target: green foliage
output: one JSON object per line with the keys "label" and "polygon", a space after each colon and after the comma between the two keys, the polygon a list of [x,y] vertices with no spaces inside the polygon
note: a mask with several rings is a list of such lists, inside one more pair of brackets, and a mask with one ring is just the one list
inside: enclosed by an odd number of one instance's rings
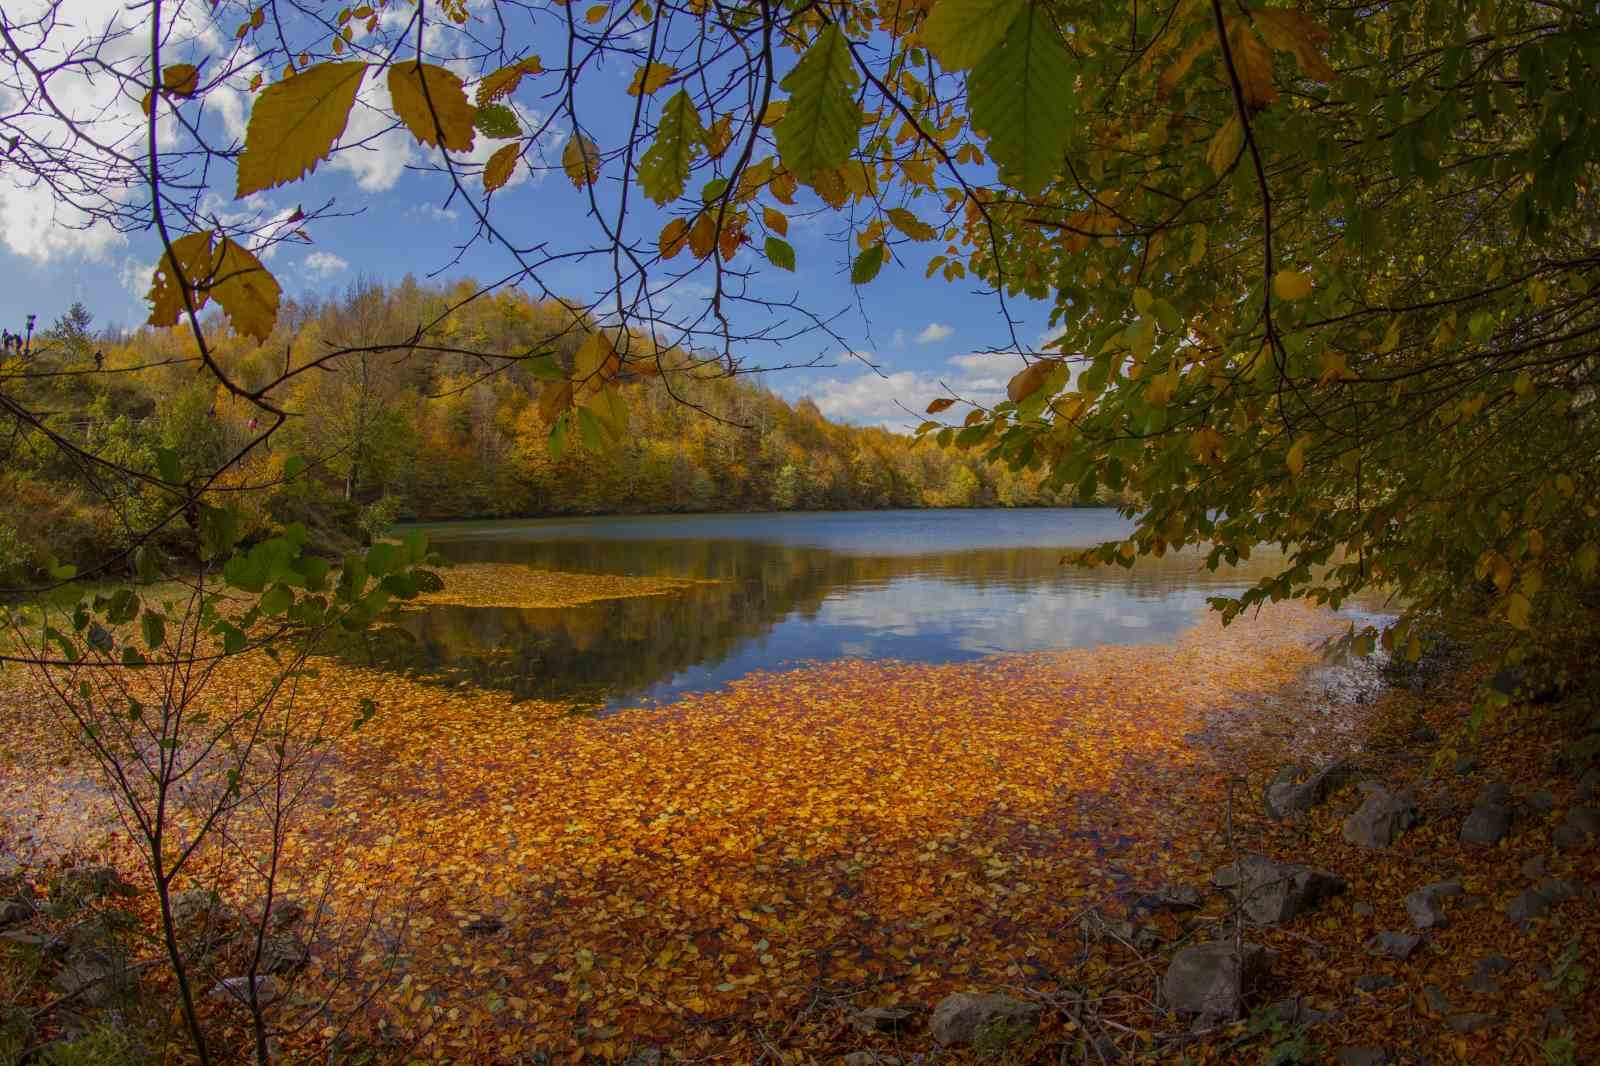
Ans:
{"label": "green foliage", "polygon": [[849,52],[849,42],[837,24],[831,24],[819,33],[809,48],[780,85],[790,96],[787,108],[775,131],[777,147],[785,166],[801,181],[810,181],[820,172],[836,169],[847,160],[856,143],[862,114],[852,95],[859,80]]}
{"label": "green foliage", "polygon": [[681,196],[686,185],[691,164],[704,147],[705,132],[700,116],[687,92],[680,90],[668,100],[661,113],[655,140],[641,158],[638,179],[647,196],[658,204],[664,204]]}
{"label": "green foliage", "polygon": [[978,61],[968,78],[968,102],[973,126],[987,136],[989,150],[999,164],[1000,178],[1026,194],[1038,194],[1061,169],[1072,123],[1073,70],[1047,7],[1029,5],[1015,18],[1002,39]]}

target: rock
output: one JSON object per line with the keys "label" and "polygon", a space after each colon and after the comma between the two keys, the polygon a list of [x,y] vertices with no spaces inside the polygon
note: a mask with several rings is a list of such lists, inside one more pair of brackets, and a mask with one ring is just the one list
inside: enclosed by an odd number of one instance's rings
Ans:
{"label": "rock", "polygon": [[1163,980],[1162,990],[1171,1009],[1189,1012],[1212,1018],[1231,1018],[1237,1016],[1241,996],[1269,970],[1275,955],[1260,945],[1245,942],[1238,953],[1232,941],[1213,941],[1195,945],[1178,952],[1171,961]]}
{"label": "rock", "polygon": [[934,1009],[929,1030],[940,1045],[969,1045],[1030,1033],[1036,1028],[1041,1009],[1038,1004],[1024,1002],[1004,995],[957,993],[945,997]]}
{"label": "rock", "polygon": [[908,1028],[912,1013],[908,1010],[892,1007],[870,1007],[855,1012],[850,1018],[850,1024],[859,1031],[867,1033],[896,1033]]}
{"label": "rock", "polygon": [[1468,1012],[1450,1014],[1446,1020],[1450,1029],[1459,1034],[1466,1035],[1491,1025],[1497,1024],[1500,1020],[1498,1015],[1486,1013]]}
{"label": "rock", "polygon": [[1375,913],[1375,909],[1370,904],[1363,902],[1357,902],[1352,905],[1352,913],[1359,917],[1373,917]]}
{"label": "rock", "polygon": [[1384,954],[1402,960],[1408,959],[1422,940],[1419,935],[1393,931],[1383,931],[1369,939],[1366,944],[1366,949],[1369,954],[1376,955]]}
{"label": "rock", "polygon": [[1600,793],[1600,767],[1595,767],[1587,770],[1579,779],[1578,792],[1579,800],[1586,803],[1595,799]]}
{"label": "rock", "polygon": [[1393,976],[1382,974],[1363,974],[1356,979],[1355,984],[1357,991],[1369,994],[1395,986],[1399,983]]}
{"label": "rock", "polygon": [[1587,842],[1587,836],[1575,827],[1565,824],[1561,824],[1556,827],[1552,834],[1552,842],[1557,849],[1563,851],[1571,851],[1583,847]]}
{"label": "rock", "polygon": [[1521,865],[1521,872],[1524,877],[1535,880],[1545,876],[1547,861],[1545,855],[1541,854],[1531,857]]}
{"label": "rock", "polygon": [[1437,986],[1429,985],[1423,989],[1423,997],[1429,1011],[1442,1015],[1450,1013],[1455,1009]]}
{"label": "rock", "polygon": [[1329,795],[1347,783],[1353,774],[1353,769],[1343,762],[1335,762],[1321,769],[1299,784],[1294,780],[1301,773],[1300,766],[1285,767],[1267,788],[1264,798],[1264,806],[1269,817],[1275,820],[1282,820],[1293,815],[1307,811],[1326,800]]}
{"label": "rock", "polygon": [[310,962],[310,953],[307,944],[292,933],[281,933],[263,938],[258,971],[265,974],[290,974],[304,968]]}
{"label": "rock", "polygon": [[467,922],[463,927],[464,931],[472,935],[490,935],[503,929],[505,924],[502,920],[494,916],[480,915]]}
{"label": "rock", "polygon": [[303,905],[293,900],[287,899],[281,899],[273,903],[269,910],[268,919],[268,926],[274,929],[286,929],[299,924],[305,919],[307,911]]}
{"label": "rock", "polygon": [[1496,976],[1502,975],[1510,970],[1513,964],[1509,959],[1502,955],[1496,954],[1491,954],[1480,958],[1476,965],[1475,974]]}
{"label": "rock", "polygon": [[1570,827],[1585,835],[1600,836],[1600,808],[1592,807],[1575,807],[1568,811],[1563,821],[1563,825]]}
{"label": "rock", "polygon": [[1479,765],[1477,759],[1473,756],[1469,754],[1463,754],[1456,759],[1453,769],[1457,775],[1465,776],[1475,770]]}
{"label": "rock", "polygon": [[1442,897],[1462,895],[1463,885],[1457,882],[1441,882],[1428,885],[1407,895],[1405,899],[1406,910],[1414,926],[1419,929],[1427,929],[1446,924],[1441,902]]}
{"label": "rock", "polygon": [[1276,862],[1263,856],[1251,855],[1217,870],[1213,878],[1218,887],[1232,889],[1241,901],[1241,910],[1256,924],[1274,924],[1284,922],[1312,908],[1322,900],[1344,891],[1346,882],[1331,873],[1298,864]]}
{"label": "rock", "polygon": [[1365,781],[1360,786],[1366,797],[1356,811],[1344,821],[1343,834],[1346,840],[1359,846],[1371,848],[1387,847],[1398,834],[1414,824],[1416,817],[1416,803],[1410,790],[1392,794],[1379,782]]}
{"label": "rock", "polygon": [[1080,928],[1090,941],[1120,943],[1140,953],[1148,952],[1156,947],[1161,937],[1154,928],[1127,920],[1108,919],[1097,910],[1091,909],[1080,918]]}
{"label": "rock", "polygon": [[1411,732],[1410,739],[1414,742],[1424,744],[1432,744],[1439,742],[1440,734],[1425,722],[1419,722]]}
{"label": "rock", "polygon": [[1501,993],[1501,988],[1497,979],[1489,974],[1474,974],[1466,983],[1465,987],[1470,991],[1480,995],[1497,996]]}
{"label": "rock", "polygon": [[1552,1005],[1546,1012],[1544,1020],[1545,1034],[1556,1032],[1568,1029],[1569,1025],[1568,1019],[1561,1007]]}
{"label": "rock", "polygon": [[1527,889],[1507,904],[1504,912],[1512,922],[1519,924],[1540,916],[1548,909],[1549,903],[1534,889]]}
{"label": "rock", "polygon": [[1553,905],[1579,897],[1583,894],[1581,887],[1573,882],[1557,878],[1543,878],[1536,887],[1538,892],[1547,902]]}
{"label": "rock", "polygon": [[1201,901],[1201,893],[1194,885],[1183,883],[1166,884],[1158,889],[1155,896],[1160,906],[1170,909],[1190,909],[1199,908]]}
{"label": "rock", "polygon": [[[248,1004],[251,985],[248,976],[237,976],[221,979],[207,994],[207,998],[217,1002]],[[283,996],[282,984],[275,977],[268,975],[257,975],[254,986],[257,1002],[264,1007]]]}
{"label": "rock", "polygon": [[1338,1049],[1335,1054],[1336,1061],[1342,1066],[1387,1066],[1388,1060],[1386,1050],[1380,1046],[1369,1045],[1349,1046]]}
{"label": "rock", "polygon": [[34,908],[30,903],[22,899],[9,899],[0,902],[0,930],[29,921],[35,913]]}
{"label": "rock", "polygon": [[1498,843],[1509,830],[1512,818],[1510,787],[1502,783],[1496,782],[1484,786],[1476,798],[1473,808],[1463,823],[1459,838],[1462,843],[1490,846]]}
{"label": "rock", "polygon": [[1549,813],[1555,806],[1557,801],[1554,793],[1542,789],[1529,792],[1524,801],[1528,808],[1536,813]]}
{"label": "rock", "polygon": [[55,881],[52,894],[71,902],[80,903],[110,895],[132,896],[137,890],[123,880],[115,868],[108,865],[87,865],[70,868],[62,872]]}
{"label": "rock", "polygon": [[237,912],[223,903],[214,891],[202,889],[191,889],[170,894],[169,899],[173,920],[180,936],[212,945],[225,939],[237,930],[239,919]]}
{"label": "rock", "polygon": [[74,1007],[105,1008],[118,1005],[133,993],[136,985],[134,975],[126,957],[117,949],[91,948],[73,954],[52,981],[54,988],[65,996],[70,996]]}

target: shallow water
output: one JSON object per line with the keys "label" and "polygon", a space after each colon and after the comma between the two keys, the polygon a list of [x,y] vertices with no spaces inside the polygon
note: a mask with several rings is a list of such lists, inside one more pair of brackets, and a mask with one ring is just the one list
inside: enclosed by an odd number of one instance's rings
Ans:
{"label": "shallow water", "polygon": [[408,613],[358,654],[452,683],[467,682],[598,711],[665,701],[683,692],[710,689],[751,672],[848,657],[944,663],[1006,652],[1169,640],[1197,620],[1209,596],[1240,588],[1267,570],[1268,560],[1210,573],[1193,552],[1142,562],[1132,568],[1063,566],[1062,551],[1117,539],[1130,525],[1111,509],[1008,511],[951,510],[674,516],[467,522],[424,526],[436,548],[454,561],[508,563],[562,571],[716,579],[675,593],[561,608],[519,609],[436,605]]}

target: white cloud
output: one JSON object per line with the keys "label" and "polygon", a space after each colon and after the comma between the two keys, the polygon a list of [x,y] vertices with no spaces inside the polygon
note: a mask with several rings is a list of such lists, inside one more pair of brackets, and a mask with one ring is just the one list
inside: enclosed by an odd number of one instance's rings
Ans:
{"label": "white cloud", "polygon": [[877,425],[903,430],[914,427],[931,400],[946,395],[988,406],[1004,399],[1007,381],[1026,363],[1015,353],[971,353],[948,358],[945,364],[951,369],[935,373],[906,370],[884,375],[866,372],[847,378],[833,377],[805,384],[802,391],[812,399],[825,416],[845,422]]}
{"label": "white cloud", "polygon": [[333,253],[317,250],[306,255],[302,261],[301,268],[305,273],[317,278],[326,278],[346,270],[349,265],[348,261]]}
{"label": "white cloud", "polygon": [[893,348],[904,348],[906,344],[906,333],[904,329],[896,329],[893,334],[892,339]]}
{"label": "white cloud", "polygon": [[944,340],[953,335],[955,331],[953,327],[936,322],[931,322],[917,334],[916,339],[918,344],[936,343]]}

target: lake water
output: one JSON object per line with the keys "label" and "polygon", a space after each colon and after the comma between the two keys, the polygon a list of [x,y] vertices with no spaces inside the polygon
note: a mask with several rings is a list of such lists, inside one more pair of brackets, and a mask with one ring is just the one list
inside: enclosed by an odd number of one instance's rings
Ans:
{"label": "lake water", "polygon": [[1166,641],[1197,621],[1209,596],[1240,588],[1265,571],[1260,558],[1247,570],[1208,572],[1193,552],[1142,561],[1132,569],[1062,565],[1062,552],[1123,536],[1130,524],[1110,509],[966,510],[671,516],[466,522],[423,526],[438,551],[455,561],[513,563],[551,570],[716,579],[678,592],[555,610],[434,606],[406,614],[371,647],[374,657],[450,683],[468,681],[530,697],[562,699],[589,711],[665,702],[681,692],[709,689],[754,671],[851,656],[941,663],[1005,652]]}

